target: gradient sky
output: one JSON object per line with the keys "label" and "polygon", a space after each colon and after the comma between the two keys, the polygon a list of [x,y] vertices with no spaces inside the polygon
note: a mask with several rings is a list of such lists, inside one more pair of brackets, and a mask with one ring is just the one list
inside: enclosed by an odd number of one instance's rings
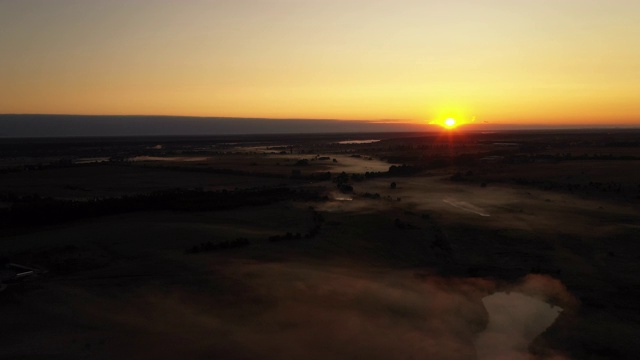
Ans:
{"label": "gradient sky", "polygon": [[452,116],[464,121],[476,116],[479,122],[561,124],[640,124],[640,0],[471,0],[467,1],[415,0],[224,0],[217,1],[67,0],[0,0],[0,113],[115,114],[155,114],[246,117],[368,119],[404,119],[423,122]]}

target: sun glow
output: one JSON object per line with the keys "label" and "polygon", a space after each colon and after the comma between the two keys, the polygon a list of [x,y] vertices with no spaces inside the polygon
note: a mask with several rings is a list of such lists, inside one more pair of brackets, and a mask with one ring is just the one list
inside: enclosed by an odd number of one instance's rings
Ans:
{"label": "sun glow", "polygon": [[437,115],[435,119],[430,121],[429,124],[433,125],[437,125],[445,129],[452,130],[465,125],[474,124],[476,120],[475,116],[469,116],[461,111],[447,111]]}
{"label": "sun glow", "polygon": [[455,127],[456,125],[456,120],[452,118],[447,118],[444,123],[446,127],[451,128]]}

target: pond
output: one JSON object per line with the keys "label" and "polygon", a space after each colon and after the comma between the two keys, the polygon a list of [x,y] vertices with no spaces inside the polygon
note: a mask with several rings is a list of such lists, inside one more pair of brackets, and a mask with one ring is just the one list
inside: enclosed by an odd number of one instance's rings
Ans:
{"label": "pond", "polygon": [[533,341],[556,321],[563,309],[557,306],[553,306],[536,298],[516,292],[499,292],[483,298],[482,301],[489,315],[489,321],[485,330],[481,332],[475,342],[478,360],[511,359],[509,360],[529,359],[528,348]]}

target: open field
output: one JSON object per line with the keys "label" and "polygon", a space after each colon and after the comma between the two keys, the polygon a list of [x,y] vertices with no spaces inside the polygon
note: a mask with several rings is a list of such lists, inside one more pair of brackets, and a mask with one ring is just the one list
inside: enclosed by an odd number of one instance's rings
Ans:
{"label": "open field", "polygon": [[[277,137],[266,139],[140,139],[114,140],[90,149],[80,140],[42,143],[23,156],[32,159],[26,168],[15,167],[16,153],[3,160],[12,165],[0,177],[0,192],[3,196],[0,255],[12,261],[47,271],[0,292],[0,316],[7,331],[0,338],[0,359],[108,359],[116,357],[136,359],[359,358],[470,359],[506,356],[511,359],[634,359],[640,349],[635,338],[640,331],[640,243],[639,175],[632,141],[638,134],[556,133],[527,132],[491,134],[407,134],[399,135],[361,134],[358,139],[381,139],[373,143],[337,144],[350,136]],[[523,294],[562,311],[546,325],[537,307],[514,306],[510,313],[524,320],[520,330],[508,331],[505,323],[490,317],[487,297],[507,292]],[[577,159],[558,149],[572,144],[589,154],[616,154],[630,158]],[[508,355],[492,353],[498,343],[489,331],[509,333],[510,338],[499,340],[517,344]],[[69,214],[52,221],[30,221],[27,215],[44,210]],[[68,161],[79,158],[109,157],[104,163],[79,164]],[[627,150],[615,152],[623,143]],[[531,329],[542,326],[542,334]]]}

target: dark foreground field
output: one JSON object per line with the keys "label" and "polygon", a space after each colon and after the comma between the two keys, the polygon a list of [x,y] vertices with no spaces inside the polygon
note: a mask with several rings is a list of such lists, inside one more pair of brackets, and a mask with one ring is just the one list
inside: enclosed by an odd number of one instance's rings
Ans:
{"label": "dark foreground field", "polygon": [[34,267],[38,275],[10,282],[0,294],[0,359],[328,359],[635,359],[640,349],[637,340],[640,329],[640,220],[640,133],[580,131],[530,132],[292,136],[1,140],[0,147],[0,252],[4,262]]}

